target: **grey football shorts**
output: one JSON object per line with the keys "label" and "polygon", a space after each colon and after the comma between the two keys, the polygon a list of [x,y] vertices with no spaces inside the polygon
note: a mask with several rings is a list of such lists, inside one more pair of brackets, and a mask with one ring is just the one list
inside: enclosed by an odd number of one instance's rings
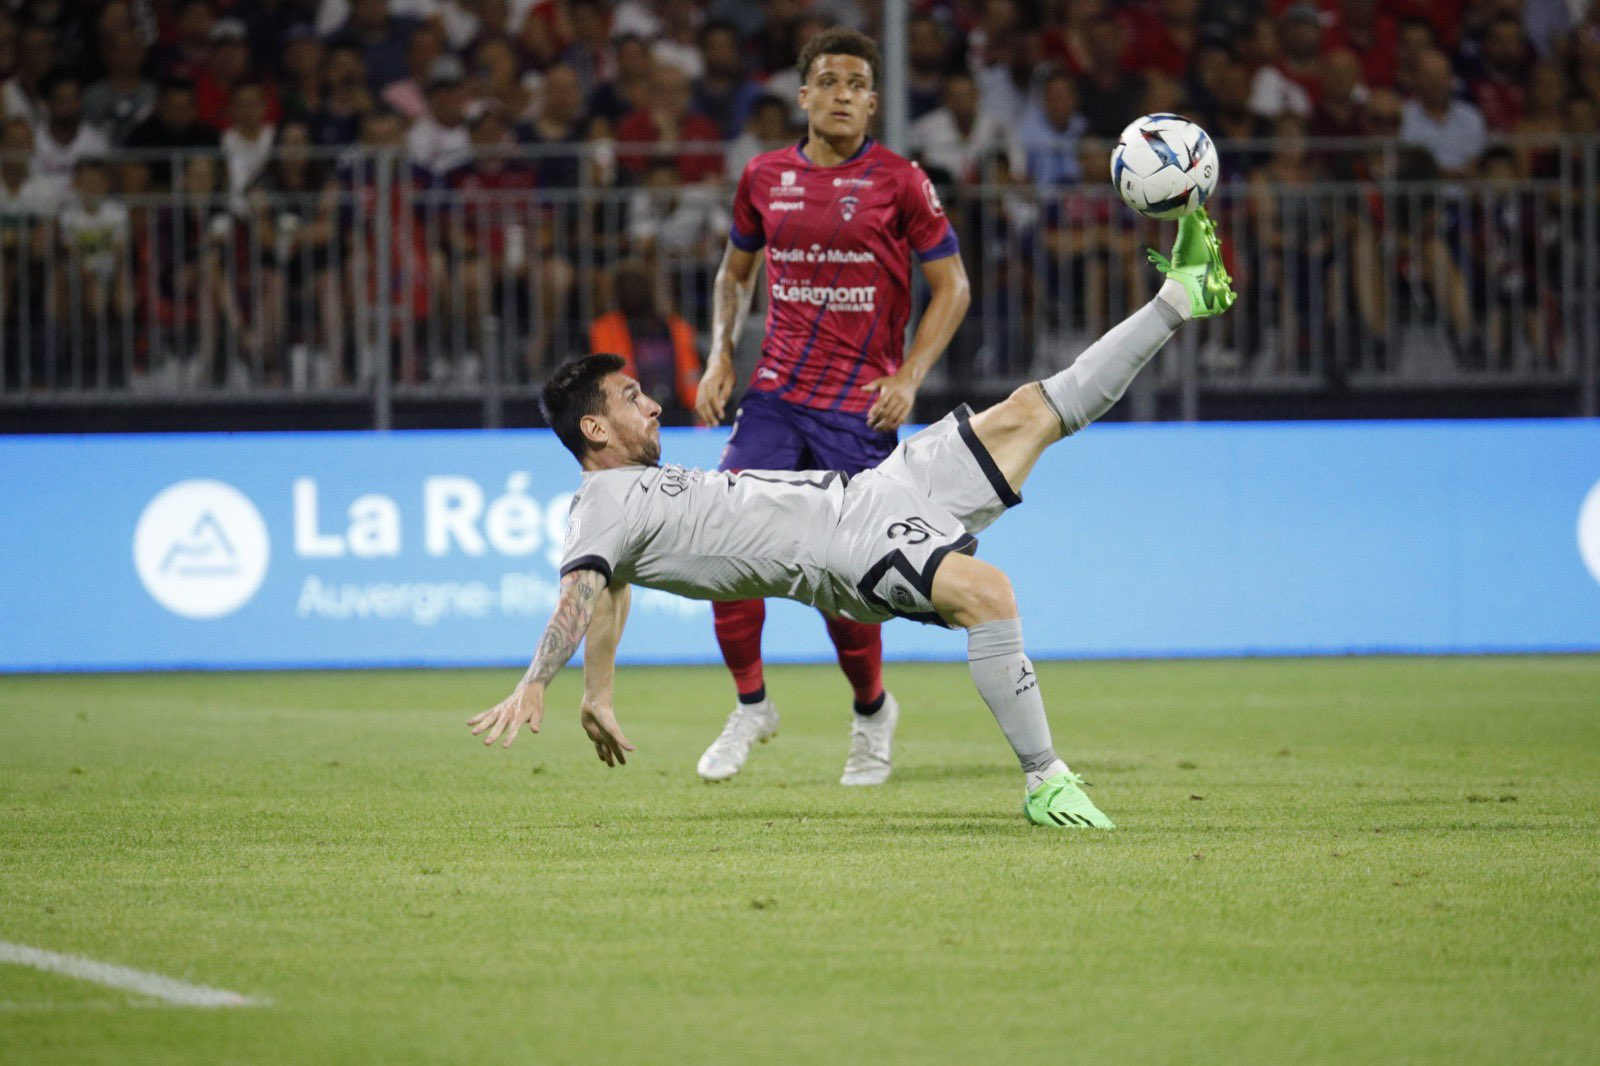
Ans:
{"label": "grey football shorts", "polygon": [[965,405],[905,440],[879,466],[850,479],[840,519],[826,554],[826,567],[834,582],[837,607],[848,617],[865,622],[880,622],[896,616],[944,626],[932,603],[932,578],[944,556],[952,550],[972,555],[977,545],[976,535],[994,522],[1007,508],[1021,502],[970,427],[971,409]]}

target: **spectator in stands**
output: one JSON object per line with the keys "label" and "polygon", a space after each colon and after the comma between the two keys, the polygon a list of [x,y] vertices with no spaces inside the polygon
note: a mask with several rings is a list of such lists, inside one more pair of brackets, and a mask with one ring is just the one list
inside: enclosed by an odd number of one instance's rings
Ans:
{"label": "spectator in stands", "polygon": [[1552,61],[1541,61],[1530,70],[1522,114],[1512,131],[1518,137],[1519,169],[1528,177],[1542,179],[1558,177],[1559,172],[1559,153],[1552,140],[1564,131],[1563,105],[1567,95],[1565,76],[1559,64]]}
{"label": "spectator in stands", "polygon": [[1356,137],[1362,135],[1365,126],[1362,111],[1367,94],[1366,87],[1361,83],[1362,69],[1360,58],[1349,49],[1340,48],[1326,51],[1321,58],[1321,92],[1312,117],[1311,132],[1314,137]]}
{"label": "spectator in stands", "polygon": [[1010,156],[1012,171],[1043,189],[1079,181],[1083,177],[1079,165],[1081,142],[1088,130],[1088,122],[1078,113],[1077,84],[1065,70],[1057,69],[1046,76],[1041,88],[1039,101],[1030,106],[1013,138]]}
{"label": "spectator in stands", "polygon": [[101,130],[114,147],[123,145],[137,125],[145,120],[154,110],[157,98],[157,86],[142,74],[146,57],[146,48],[142,37],[134,30],[119,30],[103,38],[101,56],[108,74],[87,88],[84,95],[85,121]]}
{"label": "spectator in stands", "polygon": [[1079,108],[1088,123],[1090,135],[1114,140],[1135,115],[1129,113],[1128,101],[1141,98],[1145,90],[1145,76],[1123,67],[1124,32],[1118,20],[1109,14],[1103,14],[1091,20],[1085,28],[1086,68],[1079,82]]}
{"label": "spectator in stands", "polygon": [[[562,60],[577,73],[586,94],[592,94],[602,85],[615,79],[619,72],[619,56],[610,39],[607,13],[600,0],[570,0],[568,11],[572,40]],[[642,38],[634,38],[648,57],[648,48]]]}
{"label": "spectator in stands", "polygon": [[736,182],[750,160],[760,154],[783,147],[793,139],[787,121],[789,106],[783,101],[771,96],[764,96],[757,101],[744,131],[729,144],[725,153],[725,176],[729,182]]}
{"label": "spectator in stands", "polygon": [[310,129],[303,121],[286,120],[278,130],[277,151],[247,195],[256,230],[254,249],[261,266],[264,291],[258,318],[269,376],[282,374],[284,368],[277,365],[278,352],[286,350],[289,383],[298,391],[312,384],[325,388],[334,378],[329,358],[330,338],[338,336],[331,316],[338,300],[330,265],[329,244],[333,230],[333,204],[328,192],[326,164],[312,155]]}
{"label": "spectator in stands", "polygon": [[1259,116],[1270,120],[1287,112],[1305,119],[1311,118],[1320,88],[1319,54],[1322,32],[1317,9],[1308,2],[1298,2],[1286,9],[1279,23],[1280,54],[1256,71],[1252,85],[1251,108]]}
{"label": "spectator in stands", "polygon": [[1020,119],[1032,89],[1031,78],[1039,57],[1037,35],[1025,33],[1016,0],[985,0],[980,25],[969,38],[969,67],[986,110],[1012,128]]}
{"label": "spectator in stands", "polygon": [[701,13],[695,0],[661,0],[658,8],[663,24],[661,33],[652,44],[651,51],[655,62],[676,68],[692,83],[705,74],[705,60],[699,35]]}
{"label": "spectator in stands", "polygon": [[1486,127],[1482,116],[1476,107],[1453,97],[1453,76],[1449,61],[1441,51],[1424,52],[1417,62],[1415,77],[1416,96],[1403,104],[1400,136],[1404,142],[1427,148],[1445,177],[1458,177],[1470,174],[1486,143]]}
{"label": "spectator in stands", "polygon": [[23,119],[14,117],[5,119],[0,130],[0,212],[8,219],[49,216],[57,205],[50,180],[32,173],[31,163],[35,134],[33,126]]}
{"label": "spectator in stands", "polygon": [[[800,14],[791,20],[787,35],[794,43],[793,50],[789,52],[786,59],[768,78],[765,84],[767,93],[787,102],[790,106],[788,121],[791,126],[805,128],[806,116],[798,103],[798,94],[802,81],[795,59],[811,39],[831,25],[826,20],[815,14]],[[782,7],[781,2],[773,7]]]}
{"label": "spectator in stands", "polygon": [[1131,33],[1130,51],[1135,55],[1140,69],[1148,73],[1156,73],[1175,80],[1181,80],[1187,71],[1191,57],[1199,43],[1199,0],[1158,0],[1150,6],[1131,6],[1126,11]]}
{"label": "spectator in stands", "polygon": [[[181,381],[189,384],[220,383],[229,371],[222,361],[222,343],[227,334],[242,335],[243,319],[232,283],[235,273],[229,269],[235,249],[234,223],[220,195],[216,161],[210,154],[188,156],[181,164],[181,202],[161,208],[154,230],[153,284],[159,295],[159,328],[163,342],[171,345],[178,359],[171,367]],[[141,280],[139,292],[148,292],[148,284]]]}
{"label": "spectator in stands", "polygon": [[47,115],[47,121],[36,127],[32,173],[45,181],[55,202],[64,203],[70,196],[73,171],[77,162],[85,157],[105,155],[110,146],[105,136],[82,121],[81,83],[76,76],[61,71],[49,76],[43,85]]}
{"label": "spectator in stands", "polygon": [[250,50],[250,68],[256,76],[270,83],[277,83],[284,72],[282,65],[289,41],[299,32],[312,30],[309,20],[315,16],[316,0],[249,0],[234,4],[229,13],[245,24]]}
{"label": "spectator in stands", "polygon": [[[189,82],[171,79],[160,87],[155,113],[131,131],[125,146],[129,149],[176,152],[189,150],[218,148],[221,140],[215,130],[197,120],[194,88]],[[172,179],[172,163],[170,158],[155,158],[147,162],[150,180],[157,189],[169,189]]]}
{"label": "spectator in stands", "polygon": [[[653,83],[655,64],[647,45],[642,39],[634,36],[624,36],[615,41],[616,76],[588,92],[589,113],[604,118],[615,125],[632,112],[646,108],[649,104]],[[566,64],[575,74],[576,68]]]}
{"label": "spectator in stands", "polygon": [[195,81],[205,68],[211,48],[211,32],[217,20],[215,9],[210,0],[186,0],[177,11],[174,39],[162,49],[158,57],[158,72],[162,78]]}
{"label": "spectator in stands", "polygon": [[18,41],[20,30],[20,24],[16,15],[8,8],[0,8],[0,73],[8,74],[18,67]]}
{"label": "spectator in stands", "polygon": [[719,127],[723,139],[731,140],[743,129],[756,102],[763,94],[763,88],[746,74],[744,58],[736,31],[730,23],[709,21],[701,30],[700,39],[704,55],[704,74],[695,85],[694,108],[709,118]]}
{"label": "spectator in stands", "polygon": [[539,96],[543,86],[543,74],[530,71],[526,76],[520,75],[516,53],[508,39],[490,36],[480,41],[473,51],[473,64],[470,94],[477,103],[497,105],[513,126],[530,120],[536,115]]}
{"label": "spectator in stands", "polygon": [[[1218,141],[1232,141],[1262,138],[1268,134],[1270,128],[1250,108],[1252,77],[1249,68],[1242,63],[1232,61],[1219,71],[1214,81],[1214,109],[1204,116],[1203,127]],[[1246,178],[1261,161],[1261,149],[1236,149],[1230,152],[1227,165],[1222,168],[1222,181]]]}
{"label": "spectator in stands", "polygon": [[307,122],[321,109],[325,88],[326,50],[309,25],[302,23],[290,29],[285,38],[285,49],[282,59],[283,86],[280,98],[285,121]]}
{"label": "spectator in stands", "polygon": [[909,118],[912,122],[938,107],[942,101],[944,79],[950,67],[950,51],[946,32],[939,20],[930,15],[922,14],[909,20],[907,43]]}
{"label": "spectator in stands", "polygon": [[429,78],[436,65],[446,53],[444,33],[434,24],[422,24],[411,34],[406,50],[407,76],[386,85],[378,95],[383,104],[409,121],[414,121],[422,117],[427,110],[427,99]]}
{"label": "spectator in stands", "polygon": [[445,270],[435,288],[447,303],[447,310],[465,319],[473,349],[481,355],[495,339],[484,332],[490,315],[504,323],[516,321],[527,290],[531,263],[536,254],[529,243],[549,233],[536,216],[532,193],[538,182],[533,169],[511,155],[511,124],[498,104],[485,105],[471,124],[472,158],[449,175],[448,185],[454,193],[443,243]]}
{"label": "spectator in stands", "polygon": [[[1272,123],[1273,147],[1264,164],[1251,175],[1252,216],[1256,224],[1256,240],[1249,252],[1258,259],[1255,273],[1265,288],[1263,310],[1279,331],[1274,371],[1289,370],[1289,357],[1306,358],[1315,346],[1314,337],[1328,326],[1326,303],[1320,299],[1328,284],[1333,241],[1328,226],[1319,224],[1311,197],[1293,194],[1321,178],[1306,142],[1307,119],[1287,111]],[[1301,362],[1293,367],[1297,372],[1332,373],[1333,367],[1313,367]],[[1316,316],[1320,302],[1323,317]]]}
{"label": "spectator in stands", "polygon": [[406,135],[407,151],[412,164],[424,171],[436,182],[442,182],[448,173],[469,161],[471,136],[467,123],[468,101],[462,65],[454,56],[446,55],[437,60],[427,79],[427,111],[412,124]]}
{"label": "spectator in stands", "polygon": [[130,233],[128,208],[111,196],[111,173],[105,162],[92,156],[77,160],[72,177],[73,194],[60,214],[60,238],[70,268],[57,273],[58,326],[75,340],[73,347],[82,354],[96,350],[88,332],[102,330],[102,339],[118,328],[108,317],[119,319],[133,312],[127,254]]}
{"label": "spectator in stands", "polygon": [[1345,0],[1332,9],[1335,20],[1324,36],[1324,47],[1331,49],[1348,49],[1359,58],[1362,70],[1360,81],[1369,87],[1393,87],[1397,65],[1397,27],[1394,17],[1382,7],[1379,0]]}
{"label": "spectator in stands", "polygon": [[721,157],[716,145],[721,139],[719,130],[709,119],[690,110],[691,92],[689,82],[679,69],[657,63],[651,99],[646,107],[631,113],[617,126],[617,139],[623,147],[619,159],[624,169],[637,178],[645,174],[651,158],[665,155],[675,160],[682,181],[695,182],[714,178],[721,172]]}
{"label": "spectator in stands", "polygon": [[627,362],[624,370],[638,381],[641,389],[662,407],[661,423],[672,425],[691,425],[701,366],[693,330],[684,319],[661,306],[651,274],[643,264],[626,261],[617,267],[613,286],[616,309],[594,320],[589,332],[589,350],[619,355]]}
{"label": "spectator in stands", "polygon": [[580,162],[584,153],[582,146],[585,136],[582,91],[577,74],[570,66],[559,64],[546,72],[541,102],[527,131],[527,141],[537,149],[532,158],[537,171],[540,185],[551,188],[569,189],[578,187],[581,180]]}
{"label": "spectator in stands", "polygon": [[329,49],[326,79],[326,87],[321,108],[312,116],[310,123],[313,140],[318,146],[343,147],[356,142],[365,117],[376,110],[376,104],[368,87],[368,77],[361,48],[353,44],[335,44]]}
{"label": "spectator in stands", "polygon": [[221,136],[221,146],[226,165],[228,192],[240,203],[245,190],[253,184],[265,168],[274,150],[277,127],[267,121],[267,103],[264,89],[260,83],[253,81],[242,81],[235,86],[230,99],[230,126]]}
{"label": "spectator in stands", "polygon": [[912,124],[908,132],[908,141],[911,151],[939,182],[970,182],[980,180],[978,161],[1007,146],[1006,125],[998,117],[981,108],[977,84],[971,75],[959,72],[947,77],[943,105]]}
{"label": "spectator in stands", "polygon": [[37,127],[47,119],[44,91],[44,83],[55,63],[55,50],[52,36],[46,28],[29,25],[19,32],[18,61],[15,73],[0,86],[0,110],[6,118],[22,118]]}
{"label": "spectator in stands", "polygon": [[[422,379],[424,368],[417,347],[418,329],[428,321],[431,304],[428,248],[429,226],[416,223],[415,206],[431,183],[431,177],[404,160],[405,126],[402,117],[391,111],[376,108],[361,117],[360,153],[351,153],[337,168],[335,184],[340,193],[339,231],[346,271],[347,306],[369,308],[385,300],[391,309],[389,334],[374,333],[373,324],[367,317],[350,325],[356,336],[356,365],[341,367],[362,379],[374,370],[372,359],[388,356],[395,364],[395,379],[414,384]],[[386,219],[389,291],[380,291],[378,223],[379,218]],[[391,160],[400,153],[401,163],[387,172],[388,182],[382,181],[379,160]]]}
{"label": "spectator in stands", "polygon": [[[216,21],[211,33],[212,42],[205,67],[196,82],[197,118],[221,132],[230,122],[231,97],[235,87],[244,81],[251,80],[248,43],[244,24],[237,19],[227,18]],[[262,82],[268,122],[275,122],[282,116],[275,90],[270,84]]]}
{"label": "spectator in stands", "polygon": [[349,19],[333,38],[333,43],[354,45],[359,48],[368,76],[368,88],[380,92],[393,82],[405,79],[407,72],[407,49],[411,36],[418,24],[416,20],[391,15],[388,0],[352,0]]}
{"label": "spectator in stands", "polygon": [[54,228],[50,221],[55,205],[47,185],[29,173],[35,130],[25,119],[12,117],[0,122],[0,327],[3,331],[4,361],[0,369],[8,382],[46,380],[51,352],[48,345],[34,341],[46,333],[47,254],[53,242]]}
{"label": "spectator in stands", "polygon": [[1481,311],[1486,355],[1500,371],[1510,369],[1522,344],[1546,366],[1554,365],[1556,354],[1551,326],[1559,319],[1559,303],[1540,284],[1542,268],[1546,279],[1554,277],[1555,262],[1542,265],[1540,197],[1523,184],[1516,153],[1509,147],[1498,145],[1487,148],[1479,165],[1479,177],[1484,183],[1480,196],[1471,204],[1470,236],[1476,269],[1472,270],[1473,305]]}
{"label": "spectator in stands", "polygon": [[1531,52],[1518,19],[1509,15],[1503,15],[1492,20],[1485,29],[1464,72],[1468,96],[1477,106],[1488,129],[1496,133],[1506,133],[1514,129],[1521,117],[1526,100],[1526,87]]}
{"label": "spectator in stands", "polygon": [[1438,50],[1440,46],[1432,23],[1422,17],[1408,16],[1399,20],[1396,33],[1396,60],[1392,85],[1403,97],[1415,94],[1416,86],[1417,66],[1424,54]]}
{"label": "spectator in stands", "polygon": [[677,168],[670,159],[657,159],[651,166],[641,188],[630,199],[628,236],[634,253],[653,262],[658,257],[676,259],[691,257],[709,258],[725,242],[731,223],[725,196],[708,184],[680,184]]}
{"label": "spectator in stands", "polygon": [[1573,30],[1565,39],[1564,51],[1567,59],[1569,80],[1575,93],[1585,96],[1600,107],[1600,2],[1591,1],[1586,19]]}

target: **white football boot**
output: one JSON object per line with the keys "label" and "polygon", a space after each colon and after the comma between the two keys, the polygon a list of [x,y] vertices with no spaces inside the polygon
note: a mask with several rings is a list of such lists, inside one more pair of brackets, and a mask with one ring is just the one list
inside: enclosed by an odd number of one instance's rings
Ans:
{"label": "white football boot", "polygon": [[778,713],[770,698],[751,705],[739,703],[728,717],[721,733],[702,755],[697,765],[697,774],[708,782],[725,780],[739,773],[753,745],[757,742],[765,743],[777,734],[779,721]]}
{"label": "white football boot", "polygon": [[850,752],[839,783],[849,786],[867,786],[884,784],[889,778],[892,768],[892,745],[899,712],[898,705],[893,695],[885,691],[883,706],[873,715],[853,715]]}

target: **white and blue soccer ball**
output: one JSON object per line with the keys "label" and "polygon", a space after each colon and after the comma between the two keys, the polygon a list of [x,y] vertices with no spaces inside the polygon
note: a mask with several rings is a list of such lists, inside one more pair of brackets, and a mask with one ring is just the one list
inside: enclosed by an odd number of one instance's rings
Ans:
{"label": "white and blue soccer ball", "polygon": [[1142,116],[1124,128],[1111,158],[1111,179],[1121,199],[1138,213],[1154,219],[1176,219],[1203,206],[1216,187],[1221,169],[1213,141],[1200,126],[1178,115],[1161,113]]}

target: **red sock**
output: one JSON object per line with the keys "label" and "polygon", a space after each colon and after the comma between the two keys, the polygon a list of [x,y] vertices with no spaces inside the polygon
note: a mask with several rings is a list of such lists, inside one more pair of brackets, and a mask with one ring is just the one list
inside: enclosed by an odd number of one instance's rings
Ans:
{"label": "red sock", "polygon": [[742,601],[712,602],[715,631],[725,663],[733,676],[738,694],[742,697],[760,692],[764,687],[764,676],[761,655],[761,637],[765,616],[765,600],[755,599]]}
{"label": "red sock", "polygon": [[884,691],[882,679],[882,646],[880,625],[859,623],[848,619],[828,617],[826,621],[829,634],[836,648],[839,664],[853,688],[855,702],[859,705],[869,705],[878,700]]}

